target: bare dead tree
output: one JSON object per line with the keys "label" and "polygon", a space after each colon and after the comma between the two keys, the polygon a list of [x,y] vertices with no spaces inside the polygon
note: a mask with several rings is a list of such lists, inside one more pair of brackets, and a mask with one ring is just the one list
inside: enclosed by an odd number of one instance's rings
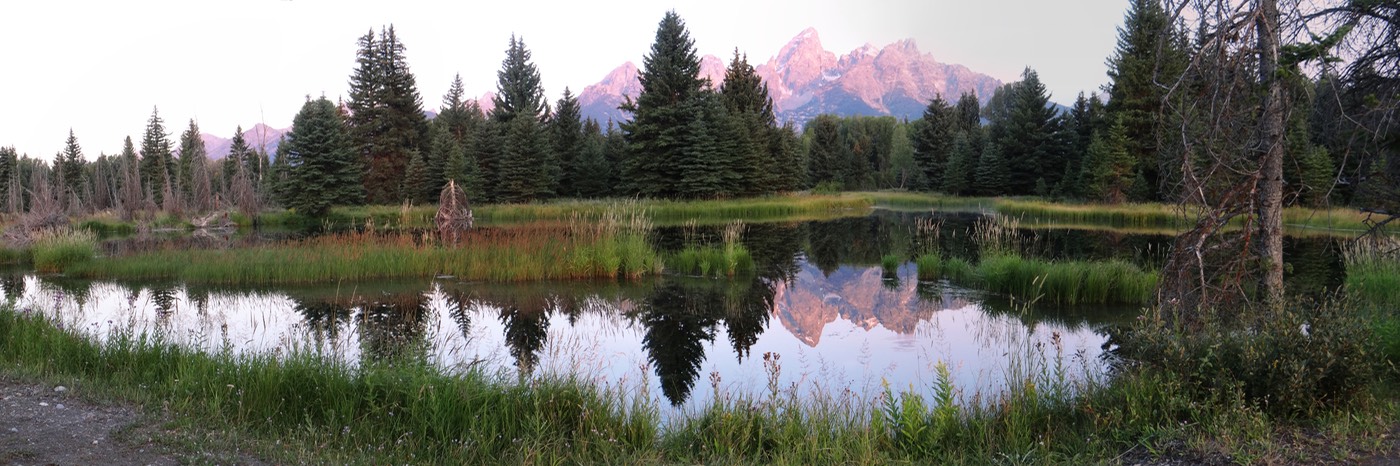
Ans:
{"label": "bare dead tree", "polygon": [[1156,296],[1163,311],[1190,323],[1201,308],[1238,308],[1257,299],[1248,289],[1256,282],[1264,302],[1281,303],[1283,294],[1282,221],[1284,126],[1290,107],[1278,69],[1285,24],[1276,0],[1166,0],[1166,5],[1175,22],[1192,26],[1197,33],[1195,51],[1184,73],[1173,82],[1164,83],[1163,120],[1176,123],[1158,136],[1178,152],[1182,215],[1194,216],[1195,226],[1176,238]]}
{"label": "bare dead tree", "polygon": [[469,201],[463,189],[455,184],[455,180],[450,180],[441,192],[439,200],[439,208],[435,216],[435,221],[441,241],[447,244],[457,244],[464,233],[472,228],[474,221]]}

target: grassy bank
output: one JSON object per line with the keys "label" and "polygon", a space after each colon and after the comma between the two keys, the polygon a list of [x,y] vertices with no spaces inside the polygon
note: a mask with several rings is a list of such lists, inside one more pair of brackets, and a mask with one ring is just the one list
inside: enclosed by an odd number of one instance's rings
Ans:
{"label": "grassy bank", "polygon": [[[401,360],[351,367],[306,351],[267,357],[199,353],[167,345],[147,335],[125,334],[99,344],[63,328],[36,312],[16,312],[7,306],[0,310],[0,369],[11,374],[57,380],[80,391],[108,393],[175,416],[177,423],[241,432],[274,462],[355,463],[575,464],[580,463],[879,464],[1088,463],[1184,454],[1243,462],[1356,458],[1352,449],[1375,444],[1394,419],[1386,403],[1329,399],[1330,410],[1315,412],[1305,423],[1318,426],[1329,447],[1321,457],[1308,457],[1276,443],[1276,433],[1294,423],[1227,391],[1211,396],[1172,371],[1128,370],[1111,380],[1074,378],[1063,348],[1019,339],[1007,350],[1023,356],[1006,368],[1007,393],[963,394],[950,381],[946,367],[936,369],[933,396],[926,398],[891,387],[871,401],[840,395],[803,399],[793,390],[771,382],[766,393],[726,394],[714,380],[715,403],[669,422],[661,420],[655,403],[641,393],[556,378],[519,379],[481,373],[447,374],[418,360]],[[765,369],[774,381],[783,370],[780,355],[765,355]]]}
{"label": "grassy bank", "polygon": [[[1096,225],[1128,229],[1158,231],[1178,231],[1193,225],[1195,214],[1189,207],[1185,210],[1176,205],[1151,203],[1110,205],[1100,204],[1059,203],[1039,200],[998,198],[994,202],[994,210],[1000,214],[1020,219],[1027,224],[1082,226]],[[1352,234],[1366,231],[1367,214],[1355,209],[1344,208],[1314,209],[1299,207],[1284,208],[1283,223],[1290,234],[1306,234],[1313,232]],[[1400,231],[1392,227],[1388,232],[1395,233]]]}
{"label": "grassy bank", "polygon": [[186,282],[248,285],[430,277],[449,275],[468,280],[503,281],[635,277],[660,272],[660,257],[648,242],[649,221],[635,210],[614,211],[604,214],[601,220],[471,230],[461,239],[460,246],[440,243],[434,238],[398,232],[377,233],[369,230],[329,235],[246,248],[223,250],[162,250],[121,257],[95,259],[73,263],[61,268],[69,276],[88,278],[155,279],[178,279]]}
{"label": "grassy bank", "polygon": [[1002,293],[1024,300],[1040,300],[1059,305],[1107,304],[1144,304],[1149,302],[1157,282],[1157,273],[1143,270],[1134,264],[1119,260],[1093,262],[1083,261],[1054,261],[1023,257],[1009,252],[983,256],[976,265],[957,258],[946,260],[935,254],[926,254],[916,259],[919,279],[927,281],[943,278],[993,292]]}

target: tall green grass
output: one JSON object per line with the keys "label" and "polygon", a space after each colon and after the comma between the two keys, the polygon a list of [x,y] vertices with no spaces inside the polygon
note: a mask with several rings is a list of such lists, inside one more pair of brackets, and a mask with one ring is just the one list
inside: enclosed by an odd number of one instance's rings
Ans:
{"label": "tall green grass", "polygon": [[[690,233],[683,249],[667,258],[666,269],[672,272],[689,275],[711,277],[732,277],[740,275],[751,275],[755,270],[753,258],[745,246],[739,240],[746,226],[740,221],[731,221],[722,231],[720,245],[703,245]],[[687,231],[693,231],[698,222],[687,222]]]}
{"label": "tall green grass", "polygon": [[51,273],[60,272],[74,266],[88,262],[94,257],[96,250],[96,235],[87,230],[65,228],[60,228],[41,230],[33,235],[31,247],[31,254],[36,269],[42,273]]}
{"label": "tall green grass", "polygon": [[1091,262],[1085,261],[1053,261],[1026,258],[1010,254],[984,256],[977,266],[976,272],[980,285],[990,291],[1004,293],[1023,299],[1033,300],[1038,298],[1059,305],[1102,304],[1143,304],[1150,300],[1158,278],[1156,272],[1142,270],[1134,264],[1119,260]]}
{"label": "tall green grass", "polygon": [[[728,393],[718,375],[710,377],[713,403],[665,422],[646,393],[615,386],[601,387],[574,379],[542,377],[521,379],[472,371],[450,375],[414,357],[350,366],[304,348],[273,355],[206,354],[167,344],[158,337],[127,332],[98,344],[34,312],[0,308],[0,365],[6,373],[59,379],[81,391],[93,387],[163,409],[177,420],[223,431],[244,432],[274,453],[293,451],[307,456],[269,457],[274,462],[513,464],[658,464],[1084,464],[1122,461],[1125,455],[1181,454],[1182,445],[1211,445],[1239,458],[1257,457],[1277,448],[1266,442],[1287,422],[1230,393],[1207,394],[1173,371],[1129,367],[1111,379],[1079,378],[1063,343],[1011,335],[1007,350],[1014,356],[1004,373],[1007,389],[998,393],[964,393],[954,384],[946,366],[937,363],[929,399],[893,386],[871,401],[837,391],[807,397],[778,382],[783,369],[779,354],[763,355],[769,381],[767,393]],[[1342,419],[1364,419],[1386,432],[1390,421],[1358,404],[1327,398]],[[1352,430],[1315,429],[1334,441],[1347,439]]]}
{"label": "tall green grass", "polygon": [[1361,301],[1377,308],[1392,309],[1400,308],[1400,239],[1392,237],[1365,237],[1352,242],[1344,248],[1343,253],[1346,269],[1346,277],[1344,285],[1348,293]]}
{"label": "tall green grass", "polygon": [[368,231],[334,234],[246,248],[223,250],[165,250],[67,265],[61,268],[72,276],[92,278],[151,279],[179,279],[195,283],[246,284],[296,283],[430,277],[449,275],[469,280],[510,281],[598,278],[635,278],[660,272],[662,262],[647,237],[652,225],[638,209],[606,212],[600,220],[472,230],[456,245],[438,243],[435,238],[400,232],[379,233]]}

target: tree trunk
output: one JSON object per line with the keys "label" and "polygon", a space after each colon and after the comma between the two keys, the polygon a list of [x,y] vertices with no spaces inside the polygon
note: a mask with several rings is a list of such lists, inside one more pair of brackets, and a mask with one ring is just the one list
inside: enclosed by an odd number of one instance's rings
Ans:
{"label": "tree trunk", "polygon": [[1260,181],[1257,200],[1260,236],[1257,243],[1257,255],[1263,268],[1260,290],[1266,303],[1272,307],[1280,306],[1284,294],[1282,246],[1282,208],[1284,132],[1286,107],[1284,84],[1279,76],[1278,67],[1280,46],[1279,13],[1276,0],[1259,0],[1259,13],[1256,20],[1258,44],[1260,79],[1265,88],[1257,147],[1260,158]]}

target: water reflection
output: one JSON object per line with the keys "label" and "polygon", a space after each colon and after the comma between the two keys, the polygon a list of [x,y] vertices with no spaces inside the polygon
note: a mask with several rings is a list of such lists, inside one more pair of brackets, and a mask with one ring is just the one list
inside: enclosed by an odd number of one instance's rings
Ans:
{"label": "water reflection", "polygon": [[[962,393],[999,391],[1008,372],[1029,358],[1049,366],[1076,358],[1079,374],[1094,373],[1103,338],[1095,328],[1135,317],[1137,307],[1033,307],[945,282],[919,282],[913,264],[904,263],[888,278],[878,263],[887,253],[906,258],[934,247],[944,256],[975,260],[978,251],[965,232],[978,218],[972,214],[941,215],[942,232],[933,243],[913,225],[918,214],[883,212],[867,217],[824,222],[750,225],[741,238],[757,262],[755,275],[723,280],[673,276],[638,282],[590,281],[514,284],[463,283],[447,280],[250,288],[225,288],[165,283],[94,282],[11,273],[0,275],[5,299],[48,312],[102,339],[116,332],[149,332],[175,342],[214,351],[251,352],[311,351],[355,365],[407,359],[435,364],[447,370],[485,369],[512,378],[567,374],[616,386],[628,381],[682,409],[696,409],[718,395],[713,389],[695,389],[698,381],[715,373],[722,392],[764,393],[768,376],[760,354],[782,354],[779,385],[813,392],[873,395],[886,383],[895,390],[929,391],[936,363],[947,362]],[[1075,259],[1119,257],[1150,265],[1163,237],[1101,231],[1022,231],[1028,254]],[[1290,288],[1325,292],[1340,283],[1336,247],[1325,241],[1290,240]],[[671,228],[658,233],[656,243],[663,249],[680,248],[684,232]],[[719,236],[712,228],[697,234],[710,239]]]}

